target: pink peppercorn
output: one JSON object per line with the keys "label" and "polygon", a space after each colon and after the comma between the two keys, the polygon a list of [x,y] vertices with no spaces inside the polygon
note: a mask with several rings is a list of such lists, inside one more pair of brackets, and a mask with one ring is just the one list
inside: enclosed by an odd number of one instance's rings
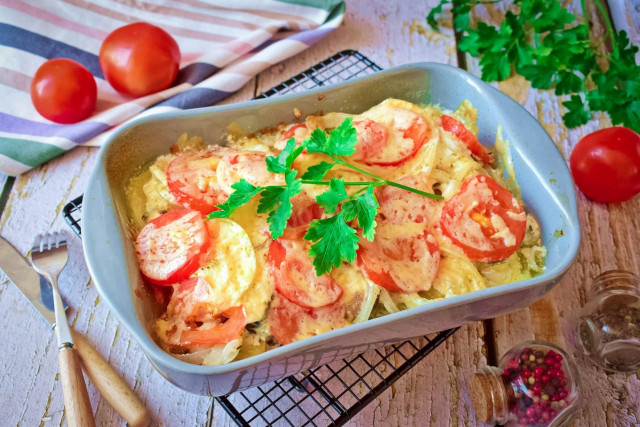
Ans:
{"label": "pink peppercorn", "polygon": [[[472,397],[474,407],[485,408],[477,413],[480,419],[491,424],[509,424],[517,421],[520,425],[534,427],[548,427],[557,417],[557,410],[574,411],[572,407],[577,400],[573,386],[576,374],[573,360],[560,349],[553,351],[549,345],[536,343],[536,347],[531,348],[517,347],[505,354],[497,368],[486,368],[475,374],[476,384],[472,386],[472,391],[478,391]],[[570,385],[568,390],[564,390],[566,383]],[[501,387],[505,387],[502,392],[498,392]],[[491,409],[487,413],[486,408]]]}

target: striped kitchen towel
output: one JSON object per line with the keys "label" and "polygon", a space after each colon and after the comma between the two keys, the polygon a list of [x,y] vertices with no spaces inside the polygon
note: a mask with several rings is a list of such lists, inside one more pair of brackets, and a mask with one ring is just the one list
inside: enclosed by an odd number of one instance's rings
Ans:
{"label": "striped kitchen towel", "polygon": [[[345,8],[343,0],[162,0],[158,1],[120,0],[0,0],[0,172],[10,175],[17,175],[79,145],[101,145],[118,126],[135,116],[173,110],[209,106],[232,94],[262,70],[300,52],[336,28],[341,23]],[[119,95],[104,79],[98,60],[98,54],[102,40],[112,31],[125,24],[144,21],[163,28],[175,38],[179,45],[182,56],[179,74],[173,86],[161,92],[135,99]],[[40,65],[47,59],[66,57],[81,63],[95,76],[98,88],[98,101],[93,115],[81,122],[69,125],[56,124],[40,116],[32,105],[29,92],[31,79]]]}

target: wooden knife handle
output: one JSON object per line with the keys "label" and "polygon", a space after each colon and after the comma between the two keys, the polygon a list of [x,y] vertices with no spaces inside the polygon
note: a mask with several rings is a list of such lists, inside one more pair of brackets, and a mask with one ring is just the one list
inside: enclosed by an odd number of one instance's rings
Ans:
{"label": "wooden knife handle", "polygon": [[150,423],[151,417],[149,412],[123,379],[118,374],[106,360],[87,342],[83,336],[73,330],[72,332],[74,343],[74,347],[77,351],[83,366],[84,370],[94,385],[117,412],[133,427],[145,427]]}
{"label": "wooden knife handle", "polygon": [[69,347],[60,348],[59,355],[59,360],[64,399],[65,409],[68,425],[72,427],[91,427],[95,426],[92,409],[83,376],[80,363],[73,348]]}

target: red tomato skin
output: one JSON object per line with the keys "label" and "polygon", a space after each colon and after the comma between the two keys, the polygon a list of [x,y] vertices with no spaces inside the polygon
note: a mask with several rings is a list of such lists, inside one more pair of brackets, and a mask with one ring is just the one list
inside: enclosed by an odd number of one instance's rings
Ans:
{"label": "red tomato skin", "polygon": [[[329,306],[339,300],[343,293],[342,288],[327,274],[317,277],[310,259],[305,252],[301,252],[305,258],[300,258],[294,248],[293,253],[287,254],[287,249],[280,240],[273,240],[270,246],[268,256],[271,274],[278,292],[289,301],[304,308],[314,309]],[[304,274],[306,270],[314,282],[315,292],[310,294],[296,285],[295,274]],[[295,241],[290,240],[285,243],[291,248]]]}
{"label": "red tomato skin", "polygon": [[606,203],[614,203],[626,201],[640,192],[640,135],[630,129],[622,127],[612,127],[594,132],[581,139],[574,149],[570,157],[570,168],[575,182],[578,187],[586,196],[595,201]]}
{"label": "red tomato skin", "polygon": [[269,322],[269,328],[271,333],[278,341],[282,345],[287,345],[297,340],[300,328],[299,323],[301,319],[311,317],[312,310],[297,305],[282,297],[277,299],[279,303],[274,305],[270,308],[268,316]]}
{"label": "red tomato skin", "polygon": [[[195,153],[189,152],[184,152],[170,162],[167,168],[167,183],[169,190],[178,203],[186,207],[199,211],[205,215],[218,209],[216,205],[224,202],[228,196],[218,185],[205,189],[198,188],[194,183],[200,178],[214,180],[217,176],[215,169],[207,169],[201,168],[195,171],[189,168],[188,160],[192,159],[201,160],[216,156],[217,153],[207,150]],[[190,170],[194,172],[193,176],[189,175]]]}
{"label": "red tomato skin", "polygon": [[382,270],[376,272],[376,268],[371,261],[368,261],[364,251],[360,250],[357,254],[357,260],[359,267],[363,269],[368,279],[389,291],[396,292],[403,292],[403,289],[396,284],[395,280],[391,277],[390,273]]}
{"label": "red tomato skin", "polygon": [[72,60],[64,58],[58,58],[47,61],[38,68],[31,83],[30,93],[33,104],[37,111],[44,117],[55,122],[63,124],[75,123],[90,116],[94,109],[97,98],[97,87],[94,77],[84,66]]}
{"label": "red tomato skin", "polygon": [[[386,166],[396,166],[400,165],[414,157],[418,151],[425,143],[430,133],[429,125],[424,118],[416,114],[412,123],[407,129],[400,129],[404,137],[413,140],[413,145],[412,149],[392,160],[374,160],[365,158],[364,162],[371,165]],[[389,134],[387,130],[382,131],[377,123],[373,122],[378,126],[370,130],[370,135],[385,139],[383,141],[375,141],[376,149],[366,154],[372,155],[382,150],[388,139]]]}
{"label": "red tomato skin", "polygon": [[100,65],[106,79],[116,91],[126,95],[140,97],[166,89],[171,86],[178,73],[181,55],[177,42],[164,30],[156,26],[142,22],[138,22],[121,27],[115,30],[106,37],[101,46],[99,57]]}
{"label": "red tomato skin", "polygon": [[[362,244],[358,252],[358,265],[364,273],[367,278],[376,284],[390,291],[396,292],[409,293],[418,292],[422,290],[427,290],[437,275],[440,261],[440,252],[438,244],[429,241],[431,234],[427,229],[423,234],[412,238],[416,245],[423,245],[432,257],[433,263],[426,265],[431,268],[425,269],[424,274],[421,280],[426,288],[422,289],[415,288],[409,284],[396,282],[391,274],[391,266],[385,265],[380,260],[380,255],[374,252],[379,248],[384,252],[384,248],[376,246],[374,240],[374,247],[373,251],[366,243]],[[395,259],[392,255],[385,253],[385,259],[389,262],[399,261],[406,256],[406,251],[410,251],[412,247],[410,243],[398,248]]]}
{"label": "red tomato skin", "polygon": [[[465,180],[459,192],[446,202],[442,210],[440,224],[443,234],[450,238],[454,244],[461,248],[468,257],[473,260],[487,262],[499,261],[507,258],[513,254],[521,245],[526,232],[526,216],[521,220],[517,220],[505,213],[511,209],[515,209],[513,213],[517,215],[525,212],[520,205],[515,208],[511,205],[515,199],[513,195],[492,178],[482,175],[477,175]],[[478,205],[478,208],[487,209],[501,217],[515,238],[515,245],[510,247],[501,245],[499,241],[488,239],[492,246],[488,250],[471,247],[460,240],[456,233],[461,226],[454,224],[456,207],[463,205],[463,196],[474,181],[485,182],[492,192],[491,207],[488,207],[486,202]]]}
{"label": "red tomato skin", "polygon": [[379,153],[387,143],[389,136],[389,130],[383,125],[370,119],[366,119],[353,121],[353,124],[358,133],[357,138],[356,150],[352,156],[354,160],[362,160],[367,162],[367,159]]}
{"label": "red tomato skin", "polygon": [[272,335],[277,339],[280,344],[285,345],[298,341],[306,337],[301,332],[301,326],[308,322],[314,324],[331,325],[331,330],[341,327],[346,326],[344,319],[346,314],[345,306],[338,302],[325,307],[312,309],[303,307],[291,302],[277,291],[271,305],[268,316],[269,329]]}
{"label": "red tomato skin", "polygon": [[293,126],[286,130],[283,134],[281,139],[285,141],[285,142],[292,138],[293,137],[295,137],[296,131],[299,129],[306,129],[307,127],[305,123],[301,123]]}
{"label": "red tomato skin", "polygon": [[211,346],[219,344],[225,344],[239,337],[247,324],[247,320],[245,311],[243,306],[230,307],[221,314],[228,319],[225,322],[207,329],[196,329],[183,331],[180,337],[180,345],[184,347],[201,346]]}
{"label": "red tomato skin", "polygon": [[[191,255],[186,263],[167,277],[163,279],[152,278],[140,271],[146,281],[152,284],[162,286],[170,286],[187,278],[201,267],[206,257],[211,246],[211,238],[208,232],[205,231],[203,245],[191,254]],[[171,211],[149,222],[147,225],[154,224],[158,229],[193,211],[186,208],[186,210]]]}
{"label": "red tomato skin", "polygon": [[315,200],[301,193],[291,199],[292,207],[292,214],[287,222],[287,226],[284,231],[281,237],[282,239],[297,240],[303,239],[303,237],[306,233],[310,222],[316,219],[321,219],[323,214],[323,209],[315,201]]}
{"label": "red tomato skin", "polygon": [[441,120],[442,126],[444,130],[451,133],[461,140],[471,152],[474,155],[480,159],[486,165],[493,163],[491,157],[475,136],[458,120],[448,115],[442,115]]}

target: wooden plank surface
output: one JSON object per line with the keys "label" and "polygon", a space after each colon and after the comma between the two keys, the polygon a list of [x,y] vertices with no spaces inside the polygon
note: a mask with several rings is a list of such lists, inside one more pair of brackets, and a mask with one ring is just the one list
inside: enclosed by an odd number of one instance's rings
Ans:
{"label": "wooden plank surface", "polygon": [[[572,326],[584,301],[589,279],[610,268],[623,268],[640,274],[639,197],[620,205],[594,204],[579,194],[579,211],[583,240],[578,259],[565,278],[548,296],[528,309],[496,319],[492,326],[496,335],[486,340],[500,354],[517,342],[534,337],[555,341],[575,354],[575,336]],[[442,34],[425,29],[424,18],[437,1],[407,2],[349,0],[344,24],[325,39],[294,58],[270,68],[226,102],[248,99],[317,62],[343,49],[356,48],[384,68],[419,61],[432,61],[456,64],[455,44],[449,21],[445,19]],[[215,425],[231,425],[230,420],[218,406],[211,414],[211,399],[186,393],[168,383],[155,371],[138,346],[101,300],[91,282],[83,258],[79,238],[71,241],[70,264],[61,278],[61,291],[70,306],[69,319],[123,376],[152,411],[155,425],[206,425],[211,419]],[[0,334],[5,346],[0,356],[0,425],[65,425],[60,381],[58,377],[57,351],[51,330],[4,275],[0,272],[0,312],[12,314],[0,317]],[[469,401],[467,380],[476,367],[486,364],[485,327],[479,322],[463,328],[352,420],[354,425],[475,425],[476,421]],[[65,203],[83,192],[95,158],[96,150],[80,148],[18,178],[0,219],[0,233],[25,254],[36,233],[66,227],[60,212]],[[640,381],[637,375],[609,375],[595,368],[578,356],[588,403],[582,413],[578,425],[632,425],[640,423]],[[608,123],[605,118],[598,118],[582,128],[569,132],[560,121],[562,108],[555,97],[548,92],[531,90],[518,78],[498,86],[524,105],[544,126],[566,155],[582,136]],[[90,385],[89,392],[99,426],[123,424],[122,420]],[[634,42],[640,42],[637,30]]]}
{"label": "wooden plank surface", "polygon": [[[585,304],[591,279],[603,272],[612,269],[623,269],[640,275],[640,238],[638,212],[640,208],[640,196],[621,204],[601,204],[592,202],[578,191],[578,211],[582,232],[582,240],[577,259],[561,282],[546,296],[528,308],[493,320],[493,343],[497,356],[502,355],[514,345],[528,339],[546,340],[558,344],[572,354],[580,368],[585,404],[576,425],[636,425],[640,423],[640,405],[639,380],[637,374],[609,374],[596,367],[579,352],[574,326],[580,314],[581,307]],[[567,159],[573,148],[582,137],[600,128],[612,126],[607,116],[599,114],[587,124],[577,129],[567,129],[561,118],[564,109],[562,101],[550,91],[532,89],[526,81],[519,76],[495,85],[520,103],[543,125]],[[589,18],[592,23],[592,38],[602,40],[604,33],[604,24],[591,4],[587,1]],[[500,22],[504,12],[497,6],[486,5],[487,10],[475,18],[488,22]],[[468,63],[471,72],[480,75],[476,59],[469,58]],[[580,1],[567,2],[574,13],[581,14]],[[633,41],[637,44],[640,39],[637,29],[630,32]],[[626,8],[632,8],[631,2],[626,2]]]}
{"label": "wooden plank surface", "polygon": [[[70,321],[122,376],[151,411],[154,425],[173,426],[201,426],[209,423],[212,398],[188,393],[167,382],[150,363],[136,342],[100,298],[91,280],[84,260],[80,238],[73,237],[70,242],[69,263],[59,278],[62,297],[69,304],[68,317]],[[29,426],[66,424],[60,379],[58,375],[57,344],[50,327],[0,270],[0,313],[11,313],[0,317],[0,330],[4,348],[0,355],[0,425],[18,425]],[[97,152],[96,148],[78,148],[17,178],[0,220],[0,234],[24,254],[28,251],[35,236],[42,231],[68,229],[62,215],[62,209],[66,203],[84,192]],[[123,420],[90,384],[88,389],[97,425],[124,425]],[[236,102],[253,97],[255,83],[253,79],[239,92],[224,102]]]}

